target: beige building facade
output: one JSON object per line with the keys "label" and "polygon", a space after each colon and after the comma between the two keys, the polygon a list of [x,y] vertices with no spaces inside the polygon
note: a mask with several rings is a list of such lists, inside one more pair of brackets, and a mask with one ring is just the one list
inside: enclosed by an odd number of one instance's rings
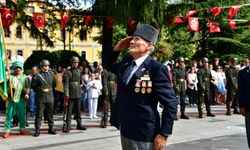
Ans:
{"label": "beige building facade", "polygon": [[[30,56],[31,56],[34,51],[37,51],[41,49],[39,45],[39,40],[29,35],[31,34],[21,26],[18,26],[18,24],[14,22],[10,27],[9,29],[4,29],[5,35],[5,39],[6,49],[9,55],[9,59],[10,59],[18,54],[23,56],[25,60]],[[91,32],[87,32],[87,34],[86,39],[82,40],[80,40],[78,32],[78,28],[74,29],[73,33],[70,37],[71,41],[69,45],[69,34],[66,30],[66,50],[76,51],[80,56],[85,56],[86,59],[91,63],[95,61],[99,62],[100,60],[99,56],[101,49],[102,51],[102,46],[93,40],[93,37],[98,36],[99,36],[100,32],[99,28],[92,27]],[[56,24],[57,28],[57,30],[52,32],[48,32],[48,35],[52,35],[56,38],[53,38],[54,43],[54,47],[49,47],[44,43],[41,50],[48,51],[64,50],[64,45],[62,41],[59,39],[62,39],[62,33],[60,28],[60,24]],[[46,4],[40,1],[34,1],[34,0],[28,3],[27,12],[32,16],[33,11],[34,12],[43,12],[43,10]]]}

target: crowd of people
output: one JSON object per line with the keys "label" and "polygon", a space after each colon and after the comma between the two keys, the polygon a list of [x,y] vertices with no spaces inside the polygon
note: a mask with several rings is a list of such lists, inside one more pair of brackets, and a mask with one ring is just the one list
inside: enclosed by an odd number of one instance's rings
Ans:
{"label": "crowd of people", "polygon": [[[239,65],[237,58],[230,59],[227,64],[221,64],[218,58],[214,59],[213,63],[209,64],[208,58],[204,57],[197,61],[193,61],[189,64],[185,64],[184,57],[179,57],[174,64],[166,63],[162,64],[153,59],[150,55],[154,49],[158,37],[159,31],[150,25],[144,24],[137,28],[133,36],[125,38],[119,41],[115,47],[109,51],[103,51],[102,56],[103,69],[102,65],[94,62],[92,66],[88,65],[87,61],[80,63],[79,58],[75,56],[71,58],[69,67],[63,68],[59,66],[55,69],[50,69],[50,62],[45,59],[40,62],[39,71],[37,66],[32,67],[32,73],[27,76],[24,73],[23,61],[19,58],[12,62],[13,72],[9,79],[10,85],[10,93],[9,98],[6,102],[6,108],[5,131],[3,137],[7,138],[11,136],[11,120],[15,120],[15,126],[19,121],[20,133],[22,135],[30,134],[25,130],[27,123],[27,116],[35,117],[35,137],[39,136],[43,116],[48,126],[48,134],[55,134],[53,115],[57,113],[63,113],[63,132],[69,133],[71,129],[71,121],[73,115],[77,123],[77,130],[87,130],[81,118],[81,109],[88,109],[89,119],[97,119],[98,102],[101,102],[102,113],[100,125],[104,128],[108,126],[109,111],[111,110],[110,124],[120,130],[122,148],[131,150],[136,149],[155,149],[160,150],[164,148],[167,142],[168,136],[172,134],[173,124],[174,119],[178,121],[177,114],[177,104],[180,104],[180,119],[189,119],[189,117],[185,112],[186,105],[197,106],[199,119],[204,117],[203,110],[205,106],[207,116],[211,117],[215,117],[211,109],[211,105],[217,105],[226,104],[225,115],[231,115],[233,110],[234,115],[241,113],[245,117],[249,127],[249,112],[246,108],[244,98],[248,96],[246,91],[248,85],[243,83],[245,79],[249,85],[249,58]],[[119,53],[127,49],[129,54],[121,61],[117,62]],[[161,118],[158,111],[159,104],[163,108]],[[238,107],[237,90],[240,94],[239,103]]]}
{"label": "crowd of people", "polygon": [[34,136],[36,137],[40,135],[40,129],[43,117],[45,123],[49,125],[48,134],[56,134],[54,127],[53,114],[64,114],[64,121],[63,132],[69,133],[71,128],[71,118],[73,114],[76,121],[78,130],[86,130],[86,127],[82,124],[81,113],[83,111],[88,111],[89,119],[97,119],[97,109],[102,111],[101,127],[106,128],[108,124],[108,119],[110,108],[113,104],[116,92],[115,91],[116,79],[115,75],[102,68],[102,65],[96,62],[95,61],[91,67],[86,60],[80,65],[79,58],[75,56],[71,58],[69,67],[63,68],[59,66],[56,68],[50,68],[50,62],[45,59],[40,62],[40,66],[33,66],[31,69],[31,73],[27,77],[24,73],[23,58],[18,55],[12,64],[13,70],[9,70],[11,72],[10,82],[14,82],[11,85],[13,95],[9,94],[9,98],[6,102],[6,112],[5,131],[4,138],[8,138],[10,135],[11,127],[19,125],[20,127],[20,135],[30,134],[25,131],[25,127],[29,125],[27,120],[28,116],[35,119],[35,131]]}
{"label": "crowd of people", "polygon": [[179,57],[174,64],[168,62],[164,63],[166,64],[169,71],[172,83],[176,96],[179,101],[181,114],[180,118],[185,119],[190,119],[185,113],[185,105],[193,106],[197,105],[198,109],[198,117],[203,119],[203,105],[205,104],[207,115],[212,117],[216,116],[211,111],[210,105],[220,105],[225,104],[226,108],[225,115],[231,115],[231,109],[233,108],[233,114],[239,114],[237,95],[238,81],[238,72],[250,64],[248,58],[241,63],[239,63],[237,58],[233,58],[228,61],[227,64],[222,64],[222,61],[219,60],[219,58],[215,58],[210,64],[208,58],[204,57],[198,61],[192,61],[188,64],[185,64],[185,61],[183,57]]}

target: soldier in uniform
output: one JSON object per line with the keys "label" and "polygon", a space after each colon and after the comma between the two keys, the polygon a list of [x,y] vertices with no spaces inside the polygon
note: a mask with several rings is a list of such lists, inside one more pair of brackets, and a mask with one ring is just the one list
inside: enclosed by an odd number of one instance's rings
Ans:
{"label": "soldier in uniform", "polygon": [[34,136],[37,137],[40,135],[40,129],[42,117],[43,117],[44,110],[45,106],[47,110],[46,112],[48,117],[48,124],[49,128],[48,130],[48,134],[56,134],[56,132],[54,128],[53,129],[54,124],[53,117],[53,108],[54,100],[53,89],[55,88],[56,84],[56,80],[54,75],[49,69],[50,62],[48,60],[44,59],[40,62],[41,71],[33,76],[31,83],[31,87],[36,93],[36,100],[37,110],[35,118],[35,132]]}
{"label": "soldier in uniform", "polygon": [[208,58],[204,57],[202,59],[202,65],[197,72],[198,84],[198,96],[199,94],[198,104],[199,118],[203,118],[203,108],[204,102],[206,106],[207,116],[214,117],[215,117],[215,115],[211,113],[211,109],[210,107],[211,103],[210,94],[210,85],[212,81],[211,78],[211,73],[208,68]]}
{"label": "soldier in uniform", "polygon": [[116,93],[115,89],[115,85],[117,81],[116,79],[116,75],[110,72],[105,69],[104,70],[102,73],[102,82],[103,88],[102,93],[104,98],[103,107],[103,114],[101,122],[101,126],[102,128],[106,128],[107,127],[108,119],[108,114],[109,110],[112,110],[112,107],[115,99]]}
{"label": "soldier in uniform", "polygon": [[79,63],[79,58],[75,56],[74,55],[71,59],[71,68],[65,72],[65,73],[63,76],[63,83],[65,96],[67,97],[68,105],[66,109],[67,109],[66,120],[66,126],[63,130],[63,132],[68,133],[70,132],[71,126],[71,118],[73,110],[74,108],[75,117],[77,124],[77,130],[86,130],[86,127],[82,125],[81,112],[81,99],[80,99],[82,94],[80,84],[81,86],[81,73],[80,69],[77,68]]}
{"label": "soldier in uniform", "polygon": [[184,62],[184,58],[183,57],[179,57],[178,59],[178,63],[179,65],[173,69],[172,73],[172,77],[173,83],[174,88],[177,99],[180,99],[180,106],[181,116],[180,118],[184,119],[188,119],[190,118],[185,115],[185,99],[186,83],[186,71]]}
{"label": "soldier in uniform", "polygon": [[225,73],[227,81],[226,83],[227,95],[226,104],[227,112],[226,110],[226,115],[231,115],[231,109],[233,105],[234,109],[233,113],[238,114],[239,114],[239,112],[237,108],[238,107],[237,98],[236,94],[238,86],[237,74],[238,74],[237,70],[235,66],[237,65],[238,60],[237,58],[233,58],[231,61],[230,65],[227,69]]}

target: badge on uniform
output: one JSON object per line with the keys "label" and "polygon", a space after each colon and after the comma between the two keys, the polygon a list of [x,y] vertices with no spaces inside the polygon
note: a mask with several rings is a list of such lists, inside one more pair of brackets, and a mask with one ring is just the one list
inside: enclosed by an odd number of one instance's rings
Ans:
{"label": "badge on uniform", "polygon": [[135,86],[135,93],[139,93],[140,91],[141,84],[141,80],[137,79]]}
{"label": "badge on uniform", "polygon": [[[151,93],[152,91],[152,80],[151,82],[150,77],[148,71],[139,79],[137,79],[135,86],[135,92],[137,93],[141,92],[143,94],[147,93]],[[142,71],[145,71],[145,68],[143,68]]]}

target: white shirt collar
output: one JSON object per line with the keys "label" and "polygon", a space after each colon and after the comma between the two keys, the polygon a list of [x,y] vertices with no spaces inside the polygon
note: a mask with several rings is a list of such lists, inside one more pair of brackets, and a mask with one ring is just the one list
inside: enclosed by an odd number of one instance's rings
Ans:
{"label": "white shirt collar", "polygon": [[135,60],[136,66],[139,67],[145,60],[149,55],[144,55],[146,56],[143,56]]}

